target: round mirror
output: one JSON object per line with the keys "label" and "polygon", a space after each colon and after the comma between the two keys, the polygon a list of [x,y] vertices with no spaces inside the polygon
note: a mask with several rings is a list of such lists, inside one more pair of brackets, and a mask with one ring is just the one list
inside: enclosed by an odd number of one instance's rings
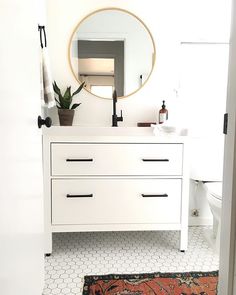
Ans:
{"label": "round mirror", "polygon": [[119,98],[128,96],[139,90],[147,81],[153,69],[155,61],[155,46],[153,38],[150,32],[144,23],[134,15],[124,10],[115,8],[108,8],[96,11],[84,18],[76,27],[70,39],[69,50],[69,61],[72,72],[79,83],[85,82],[85,89],[96,96],[103,98],[111,98],[115,89]]}

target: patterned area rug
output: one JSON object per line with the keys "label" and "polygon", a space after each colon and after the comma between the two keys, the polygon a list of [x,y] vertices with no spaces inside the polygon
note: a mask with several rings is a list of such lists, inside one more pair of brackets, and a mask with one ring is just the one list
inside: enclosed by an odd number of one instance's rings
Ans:
{"label": "patterned area rug", "polygon": [[129,275],[114,275],[92,276],[85,276],[84,280],[83,295],[213,295],[217,294],[218,272],[218,271],[211,272],[166,273],[137,274]]}

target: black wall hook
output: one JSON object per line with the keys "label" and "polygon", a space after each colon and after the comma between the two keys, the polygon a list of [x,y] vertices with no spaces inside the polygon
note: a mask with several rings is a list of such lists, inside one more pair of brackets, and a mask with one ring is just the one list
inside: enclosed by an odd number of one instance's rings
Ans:
{"label": "black wall hook", "polygon": [[[46,47],[47,47],[47,42],[46,35],[45,26],[42,26],[38,25],[38,30],[40,33],[40,42],[41,48]],[[42,33],[43,31],[44,39],[44,46],[43,44]]]}

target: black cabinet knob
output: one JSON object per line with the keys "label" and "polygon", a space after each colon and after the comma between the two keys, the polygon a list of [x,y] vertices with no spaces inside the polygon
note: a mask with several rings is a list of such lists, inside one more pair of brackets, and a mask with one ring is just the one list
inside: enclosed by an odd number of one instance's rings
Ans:
{"label": "black cabinet knob", "polygon": [[44,125],[49,128],[50,127],[52,126],[52,121],[50,117],[46,117],[45,119],[42,119],[41,116],[38,116],[38,128],[39,128],[43,127],[41,126]]}

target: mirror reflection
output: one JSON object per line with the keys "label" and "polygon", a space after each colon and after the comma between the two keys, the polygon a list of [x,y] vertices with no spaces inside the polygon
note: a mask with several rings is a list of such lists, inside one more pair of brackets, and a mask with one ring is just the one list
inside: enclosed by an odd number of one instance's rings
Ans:
{"label": "mirror reflection", "polygon": [[148,29],[141,20],[129,12],[119,9],[102,9],[91,14],[81,21],[74,31],[71,38],[69,48],[69,60],[72,72],[75,77],[80,83],[85,82],[86,90],[97,96],[104,98],[112,98],[112,92],[116,89],[118,97],[122,97],[130,95],[140,89],[150,76],[155,62],[155,47],[153,39]]}

